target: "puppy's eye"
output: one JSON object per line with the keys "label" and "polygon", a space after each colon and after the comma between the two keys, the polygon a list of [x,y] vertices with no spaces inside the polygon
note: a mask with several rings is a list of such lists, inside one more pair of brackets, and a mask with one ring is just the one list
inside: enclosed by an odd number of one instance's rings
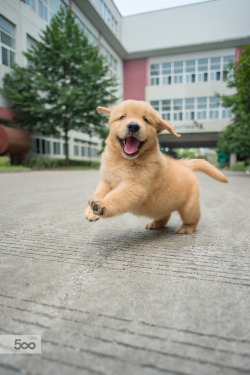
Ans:
{"label": "puppy's eye", "polygon": [[148,119],[145,117],[143,117],[143,120],[147,123],[149,123]]}
{"label": "puppy's eye", "polygon": [[124,118],[127,116],[123,115],[120,117],[120,120],[126,119]]}

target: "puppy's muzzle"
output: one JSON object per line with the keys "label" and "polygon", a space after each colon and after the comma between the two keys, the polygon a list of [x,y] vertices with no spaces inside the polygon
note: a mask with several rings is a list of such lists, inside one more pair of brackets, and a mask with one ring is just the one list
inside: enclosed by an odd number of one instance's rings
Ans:
{"label": "puppy's muzzle", "polygon": [[135,134],[139,132],[140,128],[139,124],[135,122],[130,122],[127,126],[128,130],[131,134]]}

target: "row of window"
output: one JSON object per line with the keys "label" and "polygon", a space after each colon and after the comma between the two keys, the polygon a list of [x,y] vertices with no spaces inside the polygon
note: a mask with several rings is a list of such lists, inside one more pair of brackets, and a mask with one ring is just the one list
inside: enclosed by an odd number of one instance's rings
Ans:
{"label": "row of window", "polygon": [[[113,55],[101,44],[101,53],[104,57],[109,67],[109,72],[111,76],[112,76],[116,75],[117,71],[117,61]],[[75,14],[76,20],[76,21],[81,28],[82,26],[85,35],[87,36],[89,42],[94,45],[97,46],[98,44],[98,40],[95,36],[77,16]]]}
{"label": "row of window", "polygon": [[38,15],[46,21],[51,21],[51,20],[55,14],[59,10],[60,6],[66,7],[65,3],[61,0],[25,0],[25,4],[27,4],[34,12],[38,13]]}
{"label": "row of window", "polygon": [[218,119],[224,119],[231,118],[231,111],[228,109],[223,107],[220,102],[218,97],[201,97],[197,98],[175,99],[167,100],[163,100],[151,101],[151,105],[160,113],[163,119],[171,121],[195,120]]}
{"label": "row of window", "polygon": [[113,55],[101,44],[101,55],[104,56],[105,60],[106,60],[107,64],[109,67],[109,72],[110,76],[116,76],[117,72],[117,61]]}
{"label": "row of window", "polygon": [[117,22],[115,18],[103,0],[91,0],[92,4],[96,7],[102,17],[106,22],[109,26],[112,31],[116,34],[117,32]]}
{"label": "row of window", "polygon": [[89,29],[74,13],[76,23],[82,28],[85,35],[88,39],[89,43],[90,43],[95,46],[98,46],[98,39]]}
{"label": "row of window", "polygon": [[[15,61],[15,25],[14,25],[3,17],[0,15],[0,60],[2,64],[11,67]],[[101,44],[101,54],[104,56],[108,66],[109,66],[109,72],[111,76],[117,75],[117,61],[113,55]],[[90,43],[97,46],[98,44],[98,39],[94,35],[82,22],[77,16],[76,21],[79,25],[79,26],[83,28],[84,32],[88,39]],[[37,42],[27,34],[27,47],[29,48]],[[27,4],[29,5],[32,3],[30,2]]]}
{"label": "row of window", "polygon": [[[64,155],[66,154],[66,150],[65,143],[60,142],[56,141],[52,141],[39,138],[33,138],[32,141],[32,152],[41,155]],[[96,157],[97,157],[98,153],[97,148],[86,144],[85,145],[81,144],[74,144],[74,156],[89,157],[89,158]]]}
{"label": "row of window", "polygon": [[166,85],[186,83],[202,82],[213,81],[220,81],[225,79],[225,69],[227,68],[230,61],[234,61],[234,56],[224,56],[222,57],[206,58],[181,61],[158,63],[150,64],[150,85]]}

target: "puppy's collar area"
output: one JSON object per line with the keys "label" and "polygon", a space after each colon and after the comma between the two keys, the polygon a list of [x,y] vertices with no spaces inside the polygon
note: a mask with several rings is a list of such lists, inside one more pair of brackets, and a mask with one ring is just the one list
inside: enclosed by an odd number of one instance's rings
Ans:
{"label": "puppy's collar area", "polygon": [[129,136],[123,139],[122,139],[118,137],[118,139],[119,141],[123,151],[126,156],[132,157],[138,154],[140,149],[144,145],[145,141],[144,142],[140,142],[137,138],[132,136]]}

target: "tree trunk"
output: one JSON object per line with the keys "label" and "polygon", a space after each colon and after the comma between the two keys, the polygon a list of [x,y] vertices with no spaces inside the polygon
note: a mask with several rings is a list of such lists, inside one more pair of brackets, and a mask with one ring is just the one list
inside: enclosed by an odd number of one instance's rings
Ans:
{"label": "tree trunk", "polygon": [[67,120],[65,120],[64,128],[64,132],[65,146],[65,165],[68,166],[69,164],[69,156],[68,139],[68,131],[69,121]]}

